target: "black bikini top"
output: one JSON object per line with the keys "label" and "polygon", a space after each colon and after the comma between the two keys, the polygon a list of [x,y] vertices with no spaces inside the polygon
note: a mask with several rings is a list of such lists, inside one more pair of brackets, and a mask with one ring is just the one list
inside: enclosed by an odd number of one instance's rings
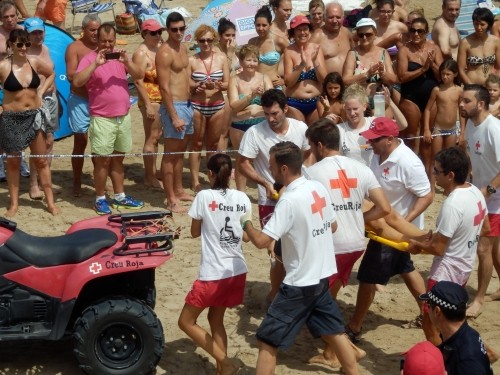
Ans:
{"label": "black bikini top", "polygon": [[40,79],[38,75],[33,68],[28,59],[27,61],[31,68],[32,72],[32,79],[28,87],[23,87],[19,81],[14,74],[12,68],[12,59],[11,61],[11,70],[8,76],[3,85],[5,90],[12,92],[20,91],[26,88],[37,89],[40,85]]}

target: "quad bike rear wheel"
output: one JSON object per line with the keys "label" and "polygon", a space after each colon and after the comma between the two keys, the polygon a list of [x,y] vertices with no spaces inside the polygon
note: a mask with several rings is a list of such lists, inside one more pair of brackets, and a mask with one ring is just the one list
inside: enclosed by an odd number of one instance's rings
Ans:
{"label": "quad bike rear wheel", "polygon": [[75,323],[73,336],[74,342],[74,351],[82,369],[86,374],[101,375],[141,375],[150,374],[155,368],[163,353],[164,343],[164,336],[161,323],[151,308],[137,299],[114,297],[99,302],[86,308]]}

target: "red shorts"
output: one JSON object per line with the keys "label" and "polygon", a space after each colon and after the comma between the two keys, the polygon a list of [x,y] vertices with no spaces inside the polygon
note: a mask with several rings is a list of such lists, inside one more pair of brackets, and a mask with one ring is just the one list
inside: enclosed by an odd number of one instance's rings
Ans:
{"label": "red shorts", "polygon": [[[432,288],[434,286],[439,282],[433,279],[428,279],[426,292],[429,292]],[[423,312],[424,314],[428,314],[429,310],[429,307],[427,303],[424,303],[423,308]],[[464,289],[467,283],[465,283],[461,286],[464,287]]]}
{"label": "red shorts", "polygon": [[36,9],[35,16],[40,18],[44,20],[48,20],[55,23],[64,22],[65,20],[67,0],[47,0],[46,5],[43,11],[41,12]]}
{"label": "red shorts", "polygon": [[262,205],[258,205],[259,217],[261,228],[263,228],[267,222],[268,222],[274,211],[275,207],[276,206]]}
{"label": "red shorts", "polygon": [[353,267],[355,263],[363,254],[365,250],[361,250],[350,253],[340,254],[336,254],[335,256],[337,268],[337,273],[329,277],[329,285],[331,289],[335,281],[339,280],[342,282],[342,286],[345,287],[348,283]]}
{"label": "red shorts", "polygon": [[490,237],[499,237],[500,235],[500,214],[488,214],[488,218],[490,223],[490,231],[487,236]]}
{"label": "red shorts", "polygon": [[185,302],[190,305],[200,308],[215,307],[235,307],[243,302],[244,293],[246,278],[246,273],[239,275],[219,280],[207,281],[196,280],[193,284],[192,289],[185,298]]}

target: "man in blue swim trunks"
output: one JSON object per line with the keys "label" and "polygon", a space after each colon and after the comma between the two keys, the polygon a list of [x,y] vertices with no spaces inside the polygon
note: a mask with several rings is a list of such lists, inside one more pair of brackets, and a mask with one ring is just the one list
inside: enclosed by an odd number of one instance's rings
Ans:
{"label": "man in blue swim trunks", "polygon": [[[90,14],[85,16],[82,22],[82,26],[83,36],[68,46],[65,54],[66,68],[66,75],[68,80],[71,84],[70,88],[71,92],[68,101],[68,109],[69,125],[73,133],[73,139],[74,143],[72,155],[80,155],[84,154],[88,141],[88,131],[90,123],[90,117],[88,105],[88,94],[85,86],[79,87],[75,87],[72,83],[74,75],[81,59],[90,52],[97,50],[98,45],[97,40],[97,31],[102,22],[96,14]],[[73,182],[73,195],[78,198],[81,194],[81,178],[84,161],[82,157],[72,158]]]}
{"label": "man in blue swim trunks", "polygon": [[180,205],[180,201],[192,201],[193,197],[185,193],[182,184],[183,155],[186,150],[194,130],[193,125],[193,109],[189,100],[190,96],[188,67],[189,63],[187,49],[182,43],[186,27],[184,17],[179,12],[173,12],[168,15],[166,22],[166,27],[168,34],[168,41],[163,43],[156,55],[156,67],[162,99],[160,110],[160,117],[163,125],[164,147],[165,153],[162,159],[162,176],[166,199],[165,203],[168,209],[174,212],[182,213],[187,212],[187,208]]}

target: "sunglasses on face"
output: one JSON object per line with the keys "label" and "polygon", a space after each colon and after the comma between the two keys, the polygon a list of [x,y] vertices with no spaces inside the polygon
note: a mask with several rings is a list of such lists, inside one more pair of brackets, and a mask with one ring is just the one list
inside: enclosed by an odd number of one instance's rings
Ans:
{"label": "sunglasses on face", "polygon": [[30,48],[31,46],[31,42],[18,42],[15,44],[17,48],[22,48],[24,45],[26,48]]}
{"label": "sunglasses on face", "polygon": [[178,27],[170,28],[170,32],[171,31],[174,33],[176,33],[180,31],[180,32],[184,32],[186,30],[186,26],[181,26],[183,27]]}
{"label": "sunglasses on face", "polygon": [[358,37],[361,39],[369,38],[373,36],[375,34],[373,33],[357,33]]}
{"label": "sunglasses on face", "polygon": [[411,34],[418,33],[420,35],[427,33],[428,32],[424,29],[420,29],[410,28],[409,31]]}
{"label": "sunglasses on face", "polygon": [[199,44],[203,44],[207,43],[209,44],[213,43],[214,39],[206,38],[208,39],[199,39],[198,42]]}
{"label": "sunglasses on face", "polygon": [[163,30],[159,29],[161,30],[153,31],[148,31],[149,35],[154,36],[161,35]]}

